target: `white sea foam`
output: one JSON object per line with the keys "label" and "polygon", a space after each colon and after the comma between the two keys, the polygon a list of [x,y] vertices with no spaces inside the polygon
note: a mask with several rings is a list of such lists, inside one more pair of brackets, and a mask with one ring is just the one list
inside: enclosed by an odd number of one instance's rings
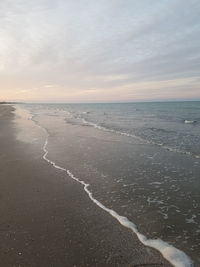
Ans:
{"label": "white sea foam", "polygon": [[152,185],[160,185],[164,183],[161,182],[152,182],[148,184]]}
{"label": "white sea foam", "polygon": [[111,132],[121,135],[134,138],[145,144],[149,143],[148,141],[141,138],[140,137],[133,134],[131,134],[124,132],[119,131],[112,129],[107,128],[99,125],[92,122],[90,122],[82,118],[82,122],[87,125],[94,127],[94,128],[108,132]]}
{"label": "white sea foam", "polygon": [[197,221],[196,223],[195,218],[197,217],[194,213],[191,218],[186,219],[186,223],[190,223],[197,224]]}
{"label": "white sea foam", "polygon": [[132,222],[126,217],[120,215],[116,212],[113,210],[108,208],[96,199],[94,198],[92,193],[89,189],[90,184],[86,183],[78,178],[74,176],[74,174],[69,170],[58,165],[47,157],[48,153],[47,147],[48,145],[48,136],[43,147],[44,155],[43,154],[43,159],[49,163],[54,167],[58,169],[67,173],[69,177],[81,184],[84,188],[85,192],[87,193],[89,197],[92,201],[94,203],[99,207],[108,213],[117,220],[120,224],[129,229],[133,231],[132,232],[136,234],[141,243],[142,243],[146,246],[153,248],[157,250],[162,254],[164,258],[170,262],[173,266],[178,267],[192,267],[193,265],[192,261],[190,259],[185,253],[169,244],[159,239],[148,239],[142,234],[138,231],[136,225]]}
{"label": "white sea foam", "polygon": [[193,124],[197,122],[194,120],[184,120],[184,123],[187,124]]}

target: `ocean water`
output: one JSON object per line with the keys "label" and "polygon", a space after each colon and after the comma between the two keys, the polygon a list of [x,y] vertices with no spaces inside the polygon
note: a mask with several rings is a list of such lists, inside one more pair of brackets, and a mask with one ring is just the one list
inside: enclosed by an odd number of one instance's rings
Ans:
{"label": "ocean water", "polygon": [[31,104],[23,105],[31,114],[29,119],[46,131],[48,137],[43,146],[44,154],[44,159],[62,171],[66,171],[68,176],[80,183],[90,198],[95,204],[109,213],[123,225],[131,229],[145,245],[156,248],[175,266],[191,266],[192,260],[196,266],[200,266],[200,102],[168,102],[164,103],[88,104]]}

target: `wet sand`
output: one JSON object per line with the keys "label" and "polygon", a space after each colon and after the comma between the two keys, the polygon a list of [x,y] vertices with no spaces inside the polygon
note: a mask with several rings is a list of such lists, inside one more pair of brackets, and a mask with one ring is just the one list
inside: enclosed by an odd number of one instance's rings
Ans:
{"label": "wet sand", "polygon": [[[82,266],[170,266],[161,256],[158,252],[142,245],[134,234],[119,224],[115,219],[92,203],[80,185],[58,170],[54,168],[42,159],[43,153],[41,147],[20,141],[16,139],[16,134],[18,130],[14,121],[13,106],[0,106],[0,145],[1,149],[0,156],[0,197],[1,201],[0,208],[0,258],[1,266],[19,266],[23,267],[32,266],[51,267]],[[41,144],[44,140],[41,132]]]}

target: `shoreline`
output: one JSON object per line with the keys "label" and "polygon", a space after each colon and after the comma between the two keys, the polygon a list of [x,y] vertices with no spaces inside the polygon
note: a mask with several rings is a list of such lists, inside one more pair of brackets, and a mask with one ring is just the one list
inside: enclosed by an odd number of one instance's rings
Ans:
{"label": "shoreline", "polygon": [[33,149],[31,144],[24,143],[16,140],[14,133],[16,126],[13,121],[14,115],[12,114],[13,108],[8,106],[0,107],[2,113],[6,113],[0,117],[1,123],[4,122],[4,130],[0,138],[1,152],[1,196],[3,205],[1,209],[2,216],[0,220],[3,231],[1,231],[1,261],[4,267],[17,265],[24,266],[54,266],[58,267],[67,266],[132,266],[136,265],[141,266],[148,264],[152,266],[171,266],[156,251],[144,246],[138,241],[136,236],[130,234],[130,231],[124,228],[109,215],[94,205],[79,185],[71,179],[66,179],[66,175],[64,175],[46,162],[41,160],[42,151],[37,148]]}

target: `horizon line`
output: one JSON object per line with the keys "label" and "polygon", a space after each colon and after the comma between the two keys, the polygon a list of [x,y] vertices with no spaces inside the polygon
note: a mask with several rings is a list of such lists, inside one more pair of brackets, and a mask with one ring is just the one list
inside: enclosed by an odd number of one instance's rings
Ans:
{"label": "horizon line", "polygon": [[95,102],[51,102],[35,101],[31,102],[27,101],[5,101],[5,103],[16,104],[123,104],[140,103],[160,103],[177,102],[200,102],[200,99],[175,99],[171,100],[150,100],[132,101],[115,101],[107,102],[101,101],[97,102],[93,101]]}

